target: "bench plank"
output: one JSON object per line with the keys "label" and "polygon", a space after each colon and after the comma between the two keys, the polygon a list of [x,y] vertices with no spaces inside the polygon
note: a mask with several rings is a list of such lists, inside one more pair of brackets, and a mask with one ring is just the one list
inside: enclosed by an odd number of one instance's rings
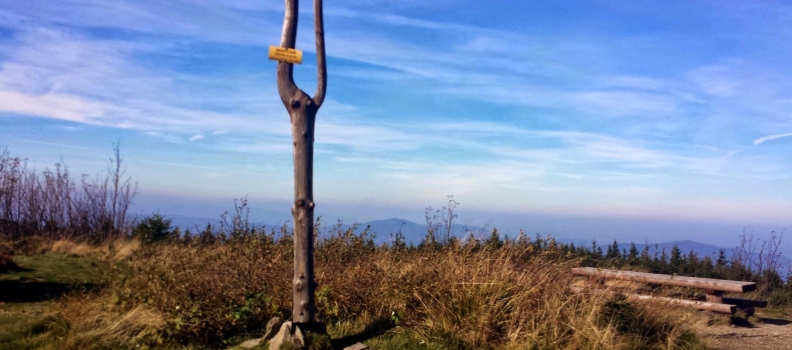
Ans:
{"label": "bench plank", "polygon": [[[656,296],[626,293],[628,294],[622,294],[632,301],[645,301],[654,302],[658,301],[676,304],[694,308],[700,310],[710,311],[727,314],[734,314],[738,307],[735,305],[716,303],[712,303],[703,301],[689,300],[664,297]],[[577,286],[570,287],[570,291],[577,294],[584,293],[589,290],[585,288]],[[596,293],[597,292],[613,294],[613,291],[591,291]]]}
{"label": "bench plank", "polygon": [[756,290],[757,286],[755,282],[747,282],[715,279],[668,275],[627,271],[600,269],[588,267],[582,268],[573,268],[571,273],[578,275],[639,282],[678,286],[726,292],[735,292],[739,293],[752,291]]}

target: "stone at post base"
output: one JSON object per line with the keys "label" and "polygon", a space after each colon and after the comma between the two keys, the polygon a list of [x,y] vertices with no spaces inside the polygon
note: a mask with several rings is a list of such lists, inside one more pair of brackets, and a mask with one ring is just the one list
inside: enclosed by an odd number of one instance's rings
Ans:
{"label": "stone at post base", "polygon": [[282,344],[287,341],[291,342],[292,333],[291,329],[292,323],[291,321],[287,321],[282,324],[279,331],[275,334],[273,338],[269,340],[269,350],[279,350]]}
{"label": "stone at post base", "polygon": [[284,322],[278,317],[273,317],[267,324],[265,329],[265,333],[263,337],[263,340],[267,341],[273,338],[282,326]]}
{"label": "stone at post base", "polygon": [[368,346],[362,343],[359,342],[352,345],[346,347],[342,350],[363,350],[368,349]]}
{"label": "stone at post base", "polygon": [[274,337],[281,327],[284,322],[278,317],[274,317],[267,323],[263,337],[259,338],[253,339],[248,340],[240,344],[232,349],[249,349],[257,347],[262,343],[266,344]]}
{"label": "stone at post base", "polygon": [[[317,349],[331,349],[330,339],[327,335],[325,324],[318,322],[296,324],[290,321],[283,323],[278,333],[269,341],[269,350],[279,350],[283,344],[291,344],[293,349],[304,349],[308,348]],[[306,343],[311,342],[311,344]]]}
{"label": "stone at post base", "polygon": [[260,345],[264,340],[263,338],[256,338],[258,339],[254,339],[248,340],[238,345],[235,349],[249,349],[254,348]]}

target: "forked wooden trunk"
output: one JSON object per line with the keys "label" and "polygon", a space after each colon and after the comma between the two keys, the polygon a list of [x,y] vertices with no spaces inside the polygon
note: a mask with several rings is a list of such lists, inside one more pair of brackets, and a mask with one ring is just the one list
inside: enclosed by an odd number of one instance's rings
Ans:
{"label": "forked wooden trunk", "polygon": [[[294,222],[294,265],[292,321],[297,324],[306,324],[315,322],[315,307],[314,294],[315,290],[313,250],[314,242],[314,210],[315,204],[313,198],[313,160],[314,128],[316,115],[324,100],[327,82],[322,5],[322,0],[314,0],[317,67],[318,67],[318,81],[316,93],[312,98],[296,86],[293,77],[293,64],[282,61],[278,62],[277,71],[277,84],[280,97],[290,116],[293,140],[293,150],[295,195],[292,211]],[[299,5],[297,0],[285,0],[285,11],[283,31],[281,41],[281,48],[295,48]]]}

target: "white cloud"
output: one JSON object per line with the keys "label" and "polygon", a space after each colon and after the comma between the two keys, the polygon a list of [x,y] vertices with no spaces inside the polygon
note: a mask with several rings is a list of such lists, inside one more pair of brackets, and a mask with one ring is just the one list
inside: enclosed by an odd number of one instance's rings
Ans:
{"label": "white cloud", "polygon": [[[245,132],[288,133],[288,119],[260,115],[262,110],[273,110],[276,106],[282,108],[274,87],[264,83],[264,78],[256,74],[243,74],[227,76],[222,79],[195,76],[172,71],[164,67],[148,66],[138,58],[166,49],[155,45],[109,40],[88,39],[67,30],[57,31],[33,27],[20,32],[14,45],[7,49],[8,57],[0,66],[0,96],[3,102],[0,111],[113,127],[175,132],[190,134],[209,132],[209,130],[241,130]],[[223,112],[208,110],[205,106],[220,102]],[[234,110],[229,110],[225,105],[234,105]]]}
{"label": "white cloud", "polygon": [[770,140],[774,140],[775,139],[788,137],[792,136],[792,133],[786,133],[782,134],[772,135],[761,137],[753,141],[753,145],[758,145]]}
{"label": "white cloud", "polygon": [[158,138],[162,139],[167,142],[175,144],[182,143],[182,138],[176,135],[166,134],[156,131],[147,131],[143,133],[149,136]]}
{"label": "white cloud", "polygon": [[419,135],[410,134],[403,131],[385,126],[363,125],[349,121],[326,121],[320,118],[316,123],[315,140],[317,145],[332,145],[348,147],[352,148],[355,152],[374,152],[408,150],[419,148],[428,141]]}
{"label": "white cloud", "polygon": [[28,94],[10,91],[0,91],[0,112],[4,112],[18,114],[28,116],[45,117],[65,120],[75,122],[90,124],[96,124],[105,114],[110,108],[104,104],[90,101],[80,97],[67,94],[44,94],[40,95]]}
{"label": "white cloud", "polygon": [[189,138],[189,141],[192,142],[200,140],[204,138],[204,136],[199,134],[198,134]]}

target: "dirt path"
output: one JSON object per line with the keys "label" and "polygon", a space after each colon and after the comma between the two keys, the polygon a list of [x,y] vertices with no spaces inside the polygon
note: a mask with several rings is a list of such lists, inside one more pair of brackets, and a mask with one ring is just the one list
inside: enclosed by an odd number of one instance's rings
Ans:
{"label": "dirt path", "polygon": [[792,349],[792,321],[787,317],[770,317],[758,315],[760,321],[742,326],[726,325],[706,325],[706,322],[702,325],[698,327],[699,334],[706,340],[709,347],[716,350],[779,349]]}

